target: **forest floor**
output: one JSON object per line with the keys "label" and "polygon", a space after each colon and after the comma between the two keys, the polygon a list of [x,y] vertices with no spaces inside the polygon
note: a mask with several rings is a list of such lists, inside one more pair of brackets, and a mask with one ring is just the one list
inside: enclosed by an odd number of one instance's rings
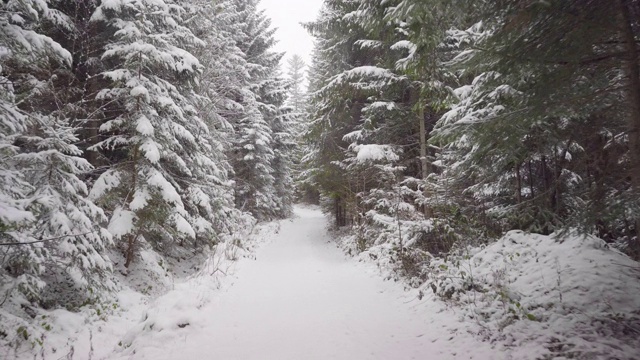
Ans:
{"label": "forest floor", "polygon": [[[280,229],[273,239],[257,251],[255,260],[241,260],[231,286],[225,286],[216,297],[200,308],[186,308],[176,314],[173,301],[166,302],[166,308],[157,305],[152,313],[162,314],[164,326],[160,331],[133,331],[125,349],[108,357],[112,359],[261,359],[266,360],[329,359],[495,359],[503,357],[487,343],[483,343],[461,328],[451,311],[432,301],[424,302],[406,292],[400,284],[382,280],[373,267],[346,258],[328,236],[326,219],[319,210],[297,207],[295,219],[282,221]],[[173,314],[184,317],[183,324],[170,319]]]}
{"label": "forest floor", "polygon": [[[352,257],[347,256],[351,237],[329,232],[328,220],[317,208],[297,206],[293,219],[261,224],[241,236],[242,241],[219,244],[211,255],[168,263],[149,249],[142,251],[136,264],[127,271],[119,265],[114,275],[120,289],[114,296],[84,307],[77,311],[40,309],[30,330],[7,335],[6,346],[0,341],[0,359],[163,360],[185,359],[262,360],[474,359],[478,360],[523,359],[636,359],[640,330],[640,269],[634,261],[595,238],[570,237],[560,242],[549,236],[511,232],[493,244],[473,250],[465,262],[457,265],[431,258],[432,276],[443,289],[458,289],[448,302],[435,295],[428,282],[416,288],[394,274],[388,244],[377,245]],[[469,291],[464,273],[472,274],[476,291]],[[123,261],[114,253],[117,265]]]}

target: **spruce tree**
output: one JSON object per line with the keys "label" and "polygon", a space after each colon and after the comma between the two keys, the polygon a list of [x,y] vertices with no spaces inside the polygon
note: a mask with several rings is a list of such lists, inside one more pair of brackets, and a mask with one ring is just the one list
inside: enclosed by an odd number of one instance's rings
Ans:
{"label": "spruce tree", "polygon": [[289,131],[286,119],[282,117],[282,109],[286,94],[285,84],[279,72],[279,66],[282,55],[271,50],[275,42],[274,31],[270,26],[270,22],[263,13],[257,9],[257,1],[235,1],[239,15],[240,31],[235,34],[236,44],[244,55],[247,63],[248,75],[245,79],[240,97],[243,111],[235,115],[231,122],[236,133],[233,142],[233,149],[230,155],[235,172],[236,190],[236,205],[239,209],[251,212],[257,219],[262,220],[285,216],[290,212],[290,195],[279,194],[275,189],[276,181],[288,183],[288,159],[281,143],[285,140]]}
{"label": "spruce tree", "polygon": [[193,164],[206,158],[196,135],[207,131],[207,127],[197,115],[196,109],[185,94],[194,83],[201,69],[199,61],[182,47],[203,44],[182,22],[185,10],[176,4],[160,1],[143,1],[129,2],[116,1],[101,3],[92,16],[91,21],[104,24],[107,31],[113,31],[101,59],[112,66],[101,74],[108,83],[96,96],[114,114],[99,128],[105,138],[93,147],[102,151],[113,164],[95,182],[91,195],[111,212],[109,228],[125,255],[125,267],[129,267],[139,247],[146,242],[163,252],[170,253],[176,245],[195,240],[197,235],[193,218],[185,206],[185,197],[192,196],[182,179],[193,179]]}
{"label": "spruce tree", "polygon": [[[637,77],[630,74],[637,65],[627,47],[628,29],[637,30],[632,19],[624,16],[627,11],[638,14],[637,4],[624,2],[614,4],[601,1],[552,1],[528,6],[521,2],[504,3],[478,2],[473,13],[479,25],[455,33],[456,41],[464,50],[453,64],[458,69],[464,69],[464,79],[474,79],[458,90],[459,104],[443,118],[437,131],[455,153],[459,151],[455,165],[459,184],[482,199],[481,205],[506,223],[507,228],[523,228],[546,233],[572,227],[607,238],[633,238],[634,224],[638,208],[635,181],[633,110],[636,103],[632,99]],[[613,158],[624,158],[617,163]],[[614,175],[624,173],[629,177]]]}
{"label": "spruce tree", "polygon": [[286,104],[292,108],[295,113],[299,114],[304,112],[305,104],[304,85],[305,77],[304,70],[306,66],[303,59],[299,55],[295,54],[287,61],[287,74],[289,82],[290,82]]}
{"label": "spruce tree", "polygon": [[81,303],[98,289],[111,288],[107,275],[112,265],[104,252],[110,243],[110,236],[100,225],[105,219],[104,212],[87,198],[87,186],[82,180],[93,168],[82,156],[82,152],[75,144],[78,140],[79,124],[71,120],[65,92],[60,92],[57,86],[69,76],[73,56],[48,35],[52,27],[74,31],[73,21],[61,11],[48,7],[46,2],[26,2],[8,3],[1,13],[11,15],[3,24],[1,36],[7,40],[6,57],[9,72],[4,76],[2,118],[5,126],[2,136],[5,155],[2,165],[5,172],[4,180],[10,182],[12,194],[4,194],[5,201],[2,237],[9,249],[2,268],[18,279],[18,288],[31,300],[49,306],[64,302],[70,306]]}

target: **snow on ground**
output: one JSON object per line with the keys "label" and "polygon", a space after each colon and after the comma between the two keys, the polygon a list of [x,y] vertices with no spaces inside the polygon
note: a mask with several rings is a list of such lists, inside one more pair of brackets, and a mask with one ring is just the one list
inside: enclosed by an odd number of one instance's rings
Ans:
{"label": "snow on ground", "polygon": [[[607,245],[603,240],[594,237],[571,235],[559,237],[511,231],[494,244],[450,254],[448,259],[430,258],[422,265],[426,278],[416,285],[416,279],[403,279],[404,283],[413,285],[407,292],[421,294],[426,312],[437,308],[434,302],[445,304],[455,311],[453,323],[464,324],[463,328],[499,348],[507,359],[593,359],[625,360],[640,359],[640,264]],[[356,255],[361,262],[375,265],[384,278],[398,279],[398,257],[395,244],[383,243]],[[354,254],[357,245],[355,236],[342,234],[338,242],[344,250]]]}
{"label": "snow on ground", "polygon": [[499,336],[491,333],[490,338],[501,341],[516,359],[574,358],[585,359],[637,359],[640,355],[640,265],[623,254],[611,248],[602,240],[595,237],[570,235],[563,237],[548,236],[511,231],[497,242],[477,251],[466,263],[453,272],[449,268],[446,272],[453,281],[445,281],[440,286],[451,289],[460,288],[460,279],[449,275],[463,270],[473,277],[472,281],[479,292],[473,291],[458,295],[459,299],[465,306],[463,312],[467,319],[482,319],[490,328],[501,329]]}
{"label": "snow on ground", "polygon": [[[254,257],[255,248],[272,240],[279,226],[278,222],[259,225],[240,242],[232,240],[219,244],[214,252],[206,257],[200,256],[168,264],[153,251],[144,249],[125,277],[125,269],[121,265],[116,267],[115,280],[119,289],[115,295],[85,306],[75,313],[62,308],[52,311],[38,310],[33,326],[28,328],[28,337],[23,340],[24,334],[9,334],[0,344],[0,360],[55,359],[81,360],[112,359],[114,352],[120,351],[127,346],[127,339],[135,334],[152,330],[159,331],[177,326],[184,322],[195,321],[192,317],[197,315],[197,308],[205,305],[225,286],[234,275],[240,260]],[[0,311],[0,320],[11,315]],[[120,254],[113,254],[112,258],[117,261]]]}
{"label": "snow on ground", "polygon": [[255,261],[241,261],[234,285],[215,293],[202,290],[208,288],[207,278],[198,278],[154,302],[146,313],[147,317],[134,327],[124,338],[123,347],[108,359],[236,359],[287,360],[310,359],[501,359],[502,354],[492,349],[490,343],[482,343],[464,330],[453,318],[452,313],[436,302],[420,303],[399,284],[382,280],[370,265],[359,264],[344,256],[330,239],[326,231],[327,221],[320,211],[312,208],[297,207],[296,219],[283,221],[279,234],[270,244],[258,250]]}
{"label": "snow on ground", "polygon": [[[512,232],[499,241],[484,248],[470,249],[463,257],[431,260],[427,282],[411,289],[402,281],[384,281],[382,277],[391,278],[390,244],[380,245],[358,255],[359,262],[345,256],[327,232],[327,219],[315,208],[296,207],[296,219],[263,225],[260,231],[244,241],[241,247],[225,244],[193,276],[193,270],[165,264],[153,252],[145,252],[118,295],[113,301],[87,306],[80,314],[61,310],[39,313],[45,328],[44,347],[0,349],[1,359],[168,359],[259,359],[263,360],[334,359],[632,359],[637,357],[640,308],[640,286],[638,264],[617,251],[610,249],[599,239],[572,236],[560,241],[553,237]],[[267,243],[255,251],[249,248],[259,240]]]}

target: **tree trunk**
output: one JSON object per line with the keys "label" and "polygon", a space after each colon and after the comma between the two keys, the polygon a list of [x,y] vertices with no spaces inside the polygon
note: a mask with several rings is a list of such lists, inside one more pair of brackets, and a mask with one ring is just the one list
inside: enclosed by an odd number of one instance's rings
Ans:
{"label": "tree trunk", "polygon": [[402,195],[401,194],[399,186],[397,189],[397,197],[396,214],[396,218],[398,231],[399,241],[399,248],[400,254],[403,254],[403,243],[401,226],[400,215],[400,204]]}
{"label": "tree trunk", "polygon": [[137,239],[138,235],[129,234],[128,236],[127,243],[127,248],[125,253],[126,259],[124,266],[128,269],[132,262],[135,254],[135,246]]}
{"label": "tree trunk", "polygon": [[[128,268],[133,260],[135,253],[135,247],[139,233],[134,236],[133,234],[129,234],[127,238],[127,247],[125,253],[126,258],[125,267]],[[137,163],[139,151],[137,145],[134,150],[133,159],[132,185],[132,189],[124,200],[127,205],[130,201],[137,187]]]}
{"label": "tree trunk", "polygon": [[[424,110],[422,103],[419,103],[419,112],[418,117],[420,128],[420,153],[421,165],[423,184],[424,188],[423,193],[426,199],[428,197],[427,184],[427,179],[429,175],[428,163],[427,142],[427,133],[425,121]],[[423,206],[425,217],[431,218],[433,214],[430,208],[425,203]]]}
{"label": "tree trunk", "polygon": [[[86,141],[88,146],[89,147],[93,146],[98,143],[99,139],[99,128],[101,124],[100,120],[95,119],[87,121],[88,126],[86,129],[87,137]],[[95,150],[88,150],[84,153],[86,158],[94,167],[98,167],[101,165],[99,162],[98,152]]]}
{"label": "tree trunk", "polygon": [[335,202],[335,207],[336,225],[337,227],[341,227],[346,226],[346,222],[345,215],[346,217],[346,212],[344,208],[342,198],[340,197],[336,197]]}
{"label": "tree trunk", "polygon": [[517,200],[517,203],[520,204],[522,203],[522,179],[520,171],[521,163],[517,163],[515,168],[516,172],[517,190],[516,196]]}
{"label": "tree trunk", "polygon": [[534,185],[532,165],[531,160],[529,160],[528,163],[529,180],[529,184],[531,195],[531,199],[533,199],[535,198],[535,194]]}

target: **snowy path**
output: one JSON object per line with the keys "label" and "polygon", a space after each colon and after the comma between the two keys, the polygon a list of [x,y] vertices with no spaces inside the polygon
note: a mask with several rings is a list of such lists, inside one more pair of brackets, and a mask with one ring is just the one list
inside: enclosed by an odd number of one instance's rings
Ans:
{"label": "snowy path", "polygon": [[492,352],[488,344],[479,342],[461,330],[455,337],[450,331],[456,322],[448,311],[437,313],[441,308],[433,307],[429,310],[402,291],[399,285],[384,281],[366,271],[364,267],[345,257],[326,237],[326,221],[318,210],[296,208],[297,218],[292,221],[283,221],[279,235],[271,242],[258,251],[256,261],[245,260],[238,272],[235,284],[198,310],[200,322],[179,330],[179,336],[167,336],[161,340],[143,339],[135,344],[135,354],[120,355],[127,359],[194,359],[255,359],[270,360],[335,359],[355,360],[374,359],[494,359],[502,357]]}

